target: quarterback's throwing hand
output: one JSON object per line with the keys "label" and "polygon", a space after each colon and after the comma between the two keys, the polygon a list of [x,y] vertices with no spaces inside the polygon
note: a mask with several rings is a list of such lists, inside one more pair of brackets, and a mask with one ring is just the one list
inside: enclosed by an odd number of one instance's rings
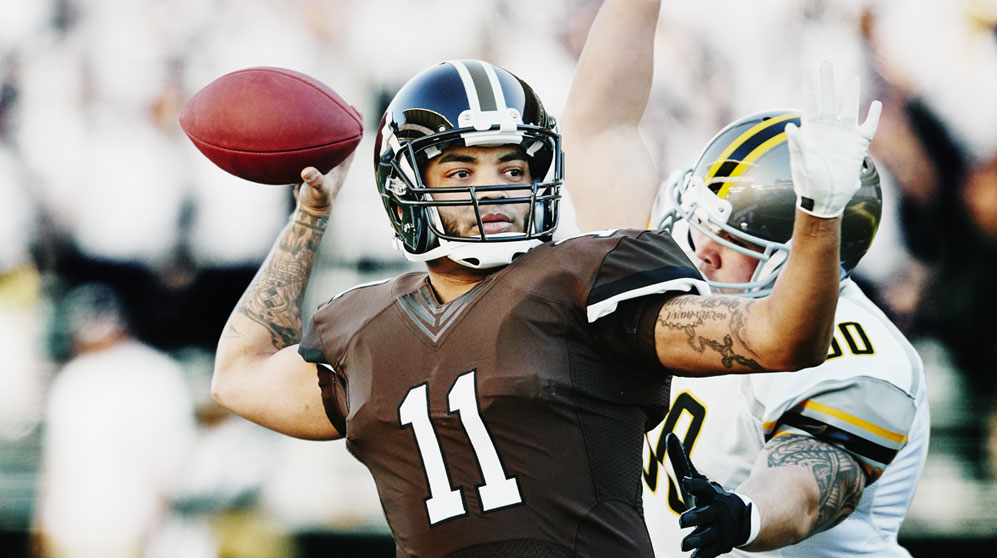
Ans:
{"label": "quarterback's throwing hand", "polygon": [[678,479],[683,500],[690,509],[681,514],[679,520],[681,528],[695,527],[694,531],[682,540],[681,547],[683,552],[693,550],[692,558],[712,558],[731,551],[734,547],[750,543],[759,531],[760,516],[749,499],[726,490],[697,471],[689,459],[682,444],[673,432],[666,435],[667,454]]}
{"label": "quarterback's throwing hand", "polygon": [[860,169],[878,125],[882,105],[878,100],[871,103],[866,120],[862,124],[858,124],[859,92],[859,80],[857,76],[850,76],[841,110],[837,109],[833,66],[825,60],[820,66],[819,93],[811,71],[805,71],[803,77],[804,103],[800,128],[787,123],[786,132],[790,155],[792,176],[799,206],[803,211],[820,218],[839,217],[860,185]]}
{"label": "quarterback's throwing hand", "polygon": [[295,191],[295,196],[301,209],[316,215],[328,215],[331,211],[332,205],[345,180],[355,153],[354,151],[342,162],[323,176],[315,167],[308,167],[302,170],[301,174],[302,182],[297,184]]}

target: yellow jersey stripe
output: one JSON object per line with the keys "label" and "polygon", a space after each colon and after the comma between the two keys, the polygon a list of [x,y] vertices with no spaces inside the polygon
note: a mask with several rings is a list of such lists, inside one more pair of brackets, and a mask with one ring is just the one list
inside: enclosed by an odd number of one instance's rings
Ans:
{"label": "yellow jersey stripe", "polygon": [[[847,423],[860,428],[888,440],[899,443],[903,443],[907,441],[907,435],[893,432],[885,429],[867,421],[815,401],[807,400],[802,405],[802,407],[814,410],[834,417]],[[765,431],[769,431],[774,428],[779,421],[762,422],[762,427]],[[785,433],[780,431],[780,434]]]}
{"label": "yellow jersey stripe", "polygon": [[893,432],[872,423],[812,400],[807,400],[801,405],[805,408],[814,410],[828,415],[860,428],[888,440],[899,443],[903,443],[907,441],[907,435]]}

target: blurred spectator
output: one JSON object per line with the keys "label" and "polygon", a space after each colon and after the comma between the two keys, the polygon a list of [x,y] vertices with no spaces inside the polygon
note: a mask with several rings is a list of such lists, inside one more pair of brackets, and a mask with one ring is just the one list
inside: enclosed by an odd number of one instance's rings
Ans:
{"label": "blurred spectator", "polygon": [[174,496],[172,513],[147,552],[146,558],[211,558],[216,557],[261,558],[293,558],[296,554],[293,537],[260,506],[260,492],[267,479],[272,476],[277,456],[278,435],[232,414],[216,403],[210,395],[210,381],[214,355],[204,350],[190,349],[182,352],[179,358],[187,372],[189,382],[194,391],[197,436],[181,474]]}
{"label": "blurred spectator", "polygon": [[41,555],[59,557],[140,557],[148,540],[155,533],[172,494],[194,433],[192,406],[182,370],[173,360],[133,339],[116,294],[104,285],[88,284],[74,289],[66,295],[64,318],[68,324],[72,358],[53,380],[46,410],[46,424],[35,526],[38,531]]}
{"label": "blurred spectator", "polygon": [[0,250],[0,352],[3,356],[0,366],[0,442],[20,437],[36,425],[40,417],[44,382],[45,361],[39,344],[43,334],[41,277],[30,254],[36,231],[36,208],[27,186],[28,182],[22,167],[4,145],[0,143]]}
{"label": "blurred spectator", "polygon": [[[997,324],[985,309],[997,308],[997,292],[991,286],[997,253],[997,135],[997,40],[997,2],[975,0],[951,3],[927,3],[912,22],[905,19],[902,26],[889,6],[865,13],[862,28],[885,107],[879,134],[871,149],[894,177],[900,189],[900,218],[904,242],[915,259],[883,289],[884,301],[911,334],[940,339],[966,382],[965,403],[975,408],[975,422],[968,425],[962,454],[974,475],[991,480],[997,478],[997,383],[992,364],[997,358],[997,345],[987,341],[997,336]],[[934,34],[936,47],[926,48],[922,37]]]}

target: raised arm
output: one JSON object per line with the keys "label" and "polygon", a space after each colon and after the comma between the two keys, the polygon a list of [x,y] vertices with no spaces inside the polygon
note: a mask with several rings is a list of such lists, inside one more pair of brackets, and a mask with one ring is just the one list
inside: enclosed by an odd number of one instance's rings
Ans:
{"label": "raised arm", "polygon": [[841,214],[860,184],[860,168],[878,124],[881,104],[873,101],[865,122],[858,124],[859,78],[851,77],[841,110],[837,108],[833,68],[827,61],[821,65],[819,83],[808,70],[804,75],[805,100],[800,129],[792,124],[785,126],[793,181],[797,202],[790,255],[769,296],[755,300],[718,296],[705,297],[683,296],[674,298],[661,308],[655,330],[656,349],[661,363],[681,374],[704,375],[736,372],[797,370],[824,362],[832,336],[834,315],[838,298],[840,273],[839,260]]}
{"label": "raised arm", "polygon": [[817,365],[825,359],[833,332],[833,320],[838,298],[838,265],[840,218],[822,219],[797,211],[794,227],[794,245],[784,269],[777,280],[772,295],[759,299],[717,295],[711,296],[685,295],[673,298],[661,308],[655,329],[655,344],[659,359],[677,374],[705,376],[740,372],[789,371]]}
{"label": "raised arm", "polygon": [[660,179],[652,158],[637,128],[647,105],[652,82],[654,36],[660,8],[660,0],[606,0],[594,20],[571,85],[561,123],[564,150],[567,166],[566,187],[571,195],[582,231],[618,227],[645,228]]}
{"label": "raised arm", "polygon": [[256,276],[239,301],[227,322],[218,345],[211,393],[219,403],[242,417],[284,434],[307,439],[331,439],[341,437],[325,414],[315,365],[302,359],[296,349],[302,335],[302,300],[318,247],[327,225],[333,201],[344,180],[353,155],[325,176],[310,167],[301,172],[305,182],[299,187],[297,207]]}

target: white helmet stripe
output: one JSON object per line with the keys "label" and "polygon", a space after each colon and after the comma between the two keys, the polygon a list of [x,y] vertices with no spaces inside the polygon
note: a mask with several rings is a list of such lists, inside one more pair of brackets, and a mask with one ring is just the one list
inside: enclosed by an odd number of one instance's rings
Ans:
{"label": "white helmet stripe", "polygon": [[479,63],[483,69],[487,77],[494,100],[495,106],[493,110],[505,111],[507,107],[502,88],[494,67],[491,64]]}
{"label": "white helmet stripe", "polygon": [[481,112],[481,107],[474,81],[467,66],[462,61],[450,61],[449,63],[456,69],[463,83],[464,89],[467,95],[468,104],[471,112],[476,113]]}
{"label": "white helmet stripe", "polygon": [[492,65],[476,61],[450,61],[449,63],[456,69],[462,80],[467,95],[469,107],[472,113],[488,112],[505,110],[507,106],[499,79]]}

